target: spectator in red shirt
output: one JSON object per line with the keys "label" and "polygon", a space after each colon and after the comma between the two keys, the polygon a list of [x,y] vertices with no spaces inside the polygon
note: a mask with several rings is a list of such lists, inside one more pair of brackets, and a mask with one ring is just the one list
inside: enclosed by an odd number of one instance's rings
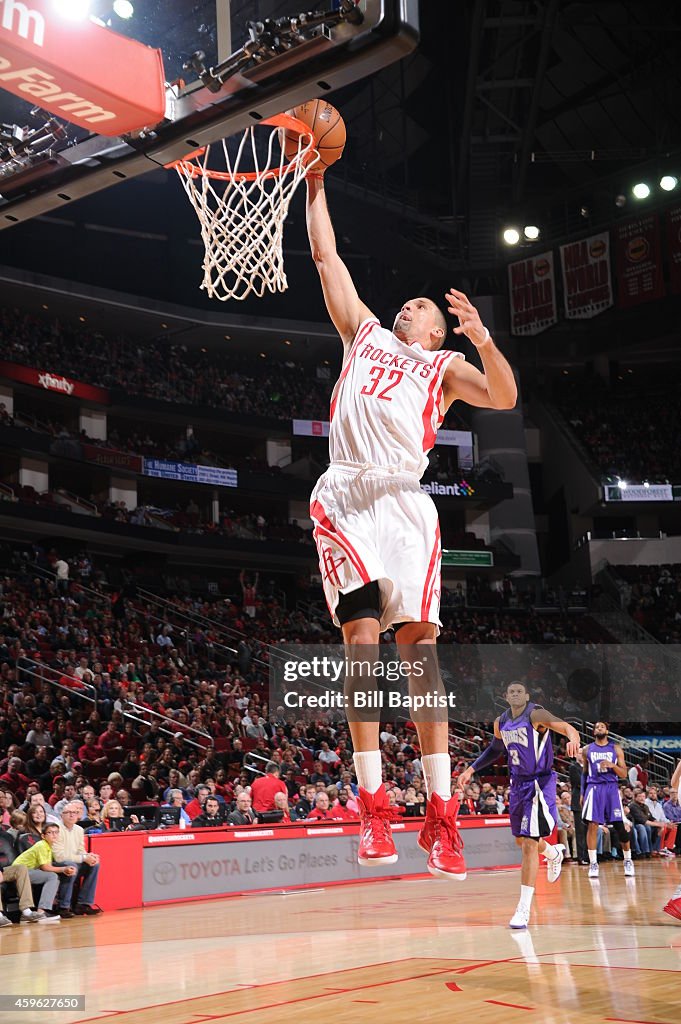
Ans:
{"label": "spectator in red shirt", "polygon": [[7,771],[0,778],[0,784],[10,790],[16,797],[19,802],[24,801],[26,794],[26,789],[30,781],[21,771],[23,763],[19,757],[14,757],[9,760]]}
{"label": "spectator in red shirt", "polygon": [[78,749],[78,756],[85,769],[87,769],[94,765],[106,764],[108,759],[97,740],[94,732],[89,731],[85,733],[84,742]]}
{"label": "spectator in red shirt", "polygon": [[315,806],[308,816],[307,820],[336,820],[334,813],[334,809],[330,809],[330,804],[329,797],[325,790],[318,792],[315,798]]}
{"label": "spectator in red shirt", "polygon": [[100,735],[98,742],[99,746],[109,760],[116,757],[123,758],[123,749],[122,744],[123,738],[122,734],[117,731],[115,722],[110,721],[105,732]]}
{"label": "spectator in red shirt", "polygon": [[282,812],[282,816],[281,823],[291,823],[290,810],[288,800],[288,795],[277,791],[274,796],[274,810]]}
{"label": "spectator in red shirt", "polygon": [[210,788],[202,783],[196,787],[195,795],[193,799],[186,805],[185,810],[189,817],[193,820],[204,813],[204,809],[207,798],[211,796]]}
{"label": "spectator in red shirt", "polygon": [[289,794],[286,786],[279,776],[279,769],[275,762],[268,762],[265,775],[257,778],[252,783],[251,790],[253,811],[257,813],[275,810],[275,793]]}
{"label": "spectator in red shirt", "polygon": [[331,811],[332,815],[335,820],[348,821],[358,820],[358,813],[351,810],[347,807],[349,798],[347,791],[343,789],[338,792],[337,802],[332,806]]}

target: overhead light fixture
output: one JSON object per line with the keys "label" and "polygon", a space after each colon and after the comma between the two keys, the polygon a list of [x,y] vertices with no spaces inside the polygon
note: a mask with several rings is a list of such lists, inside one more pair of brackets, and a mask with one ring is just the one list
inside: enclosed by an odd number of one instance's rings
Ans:
{"label": "overhead light fixture", "polygon": [[523,231],[525,238],[531,241],[537,240],[540,234],[540,230],[538,226],[534,225],[526,225]]}
{"label": "overhead light fixture", "polygon": [[615,203],[616,207],[621,208],[625,206],[627,202],[627,198],[625,194],[620,193],[615,196]]}
{"label": "overhead light fixture", "polygon": [[508,245],[516,245],[520,240],[520,235],[519,231],[515,228],[506,228],[503,232],[503,238],[504,242]]}
{"label": "overhead light fixture", "polygon": [[288,346],[289,346],[292,344],[291,340],[287,339],[283,339],[283,343]]}
{"label": "overhead light fixture", "polygon": [[669,192],[674,190],[678,184],[678,180],[676,176],[672,175],[665,175],[661,177],[659,184],[661,188],[665,191]]}
{"label": "overhead light fixture", "polygon": [[168,325],[167,323],[163,322],[161,324],[161,328],[163,329],[167,329]]}
{"label": "overhead light fixture", "polygon": [[643,482],[643,484],[644,488],[648,489],[650,486],[649,482],[647,480]]}
{"label": "overhead light fixture", "polygon": [[260,355],[261,358],[266,358],[266,354],[263,352],[261,352]]}
{"label": "overhead light fixture", "polygon": [[224,337],[225,340],[231,340],[231,336],[227,334],[225,334]]}
{"label": "overhead light fixture", "polygon": [[650,186],[644,182],[639,182],[634,185],[632,189],[632,193],[636,199],[642,200],[648,198],[650,194]]}
{"label": "overhead light fixture", "polygon": [[86,317],[82,316],[80,316],[79,319],[82,323],[86,322]]}
{"label": "overhead light fixture", "polygon": [[42,304],[42,309],[44,310],[48,310],[49,308],[47,304]]}
{"label": "overhead light fixture", "polygon": [[134,8],[133,3],[128,0],[114,0],[113,7],[114,13],[120,18],[126,20],[130,19],[134,13]]}
{"label": "overhead light fixture", "polygon": [[54,5],[60,15],[71,20],[84,20],[89,15],[90,0],[53,0]]}
{"label": "overhead light fixture", "polygon": [[619,477],[617,485],[620,490],[625,490],[628,486],[626,481],[620,478]]}

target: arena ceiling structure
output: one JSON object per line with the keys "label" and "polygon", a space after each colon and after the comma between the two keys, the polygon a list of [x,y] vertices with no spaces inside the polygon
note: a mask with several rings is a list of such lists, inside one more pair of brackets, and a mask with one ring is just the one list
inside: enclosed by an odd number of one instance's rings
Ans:
{"label": "arena ceiling structure", "polygon": [[[457,0],[437,5],[424,0],[420,6],[421,40],[417,49],[400,61],[329,95],[346,120],[349,139],[344,158],[328,176],[330,200],[341,249],[362,291],[383,313],[402,301],[406,291],[437,293],[454,280],[474,293],[502,293],[505,264],[514,256],[500,239],[505,223],[537,223],[543,241],[551,244],[610,223],[631,211],[630,185],[640,177],[681,170],[681,6],[660,0],[594,0]],[[46,273],[54,268],[54,252],[68,249],[67,270],[79,280],[135,292],[146,275],[151,296],[207,307],[195,284],[200,256],[196,227],[173,173],[161,170],[12,229],[10,262]],[[292,285],[285,295],[241,305],[239,312],[324,320],[325,314],[308,255],[301,202],[292,209],[285,242]],[[177,267],[176,275],[155,271],[158,261]],[[296,0],[287,0],[281,10],[293,11]]]}

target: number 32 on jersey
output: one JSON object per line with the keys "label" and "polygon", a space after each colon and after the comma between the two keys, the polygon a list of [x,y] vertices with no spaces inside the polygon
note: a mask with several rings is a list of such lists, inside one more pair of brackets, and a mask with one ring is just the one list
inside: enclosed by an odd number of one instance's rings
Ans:
{"label": "number 32 on jersey", "polygon": [[362,387],[360,393],[369,397],[374,396],[379,399],[391,401],[392,397],[388,393],[400,383],[404,374],[401,370],[390,370],[385,383],[380,392],[376,393],[378,387],[383,381],[386,371],[385,367],[377,366],[370,367],[369,373],[372,378],[371,383]]}

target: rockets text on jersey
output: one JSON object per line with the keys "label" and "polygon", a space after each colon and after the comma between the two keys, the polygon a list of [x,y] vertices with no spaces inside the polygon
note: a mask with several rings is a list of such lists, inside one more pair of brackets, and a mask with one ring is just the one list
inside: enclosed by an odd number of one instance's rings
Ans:
{"label": "rockets text on jersey", "polygon": [[409,346],[372,318],[360,325],[332,394],[330,417],[329,449],[332,462],[392,468],[422,476],[427,464],[427,454],[435,443],[436,432],[442,421],[441,406],[445,370],[453,358],[464,358],[463,354],[449,350],[429,351],[417,343]]}

